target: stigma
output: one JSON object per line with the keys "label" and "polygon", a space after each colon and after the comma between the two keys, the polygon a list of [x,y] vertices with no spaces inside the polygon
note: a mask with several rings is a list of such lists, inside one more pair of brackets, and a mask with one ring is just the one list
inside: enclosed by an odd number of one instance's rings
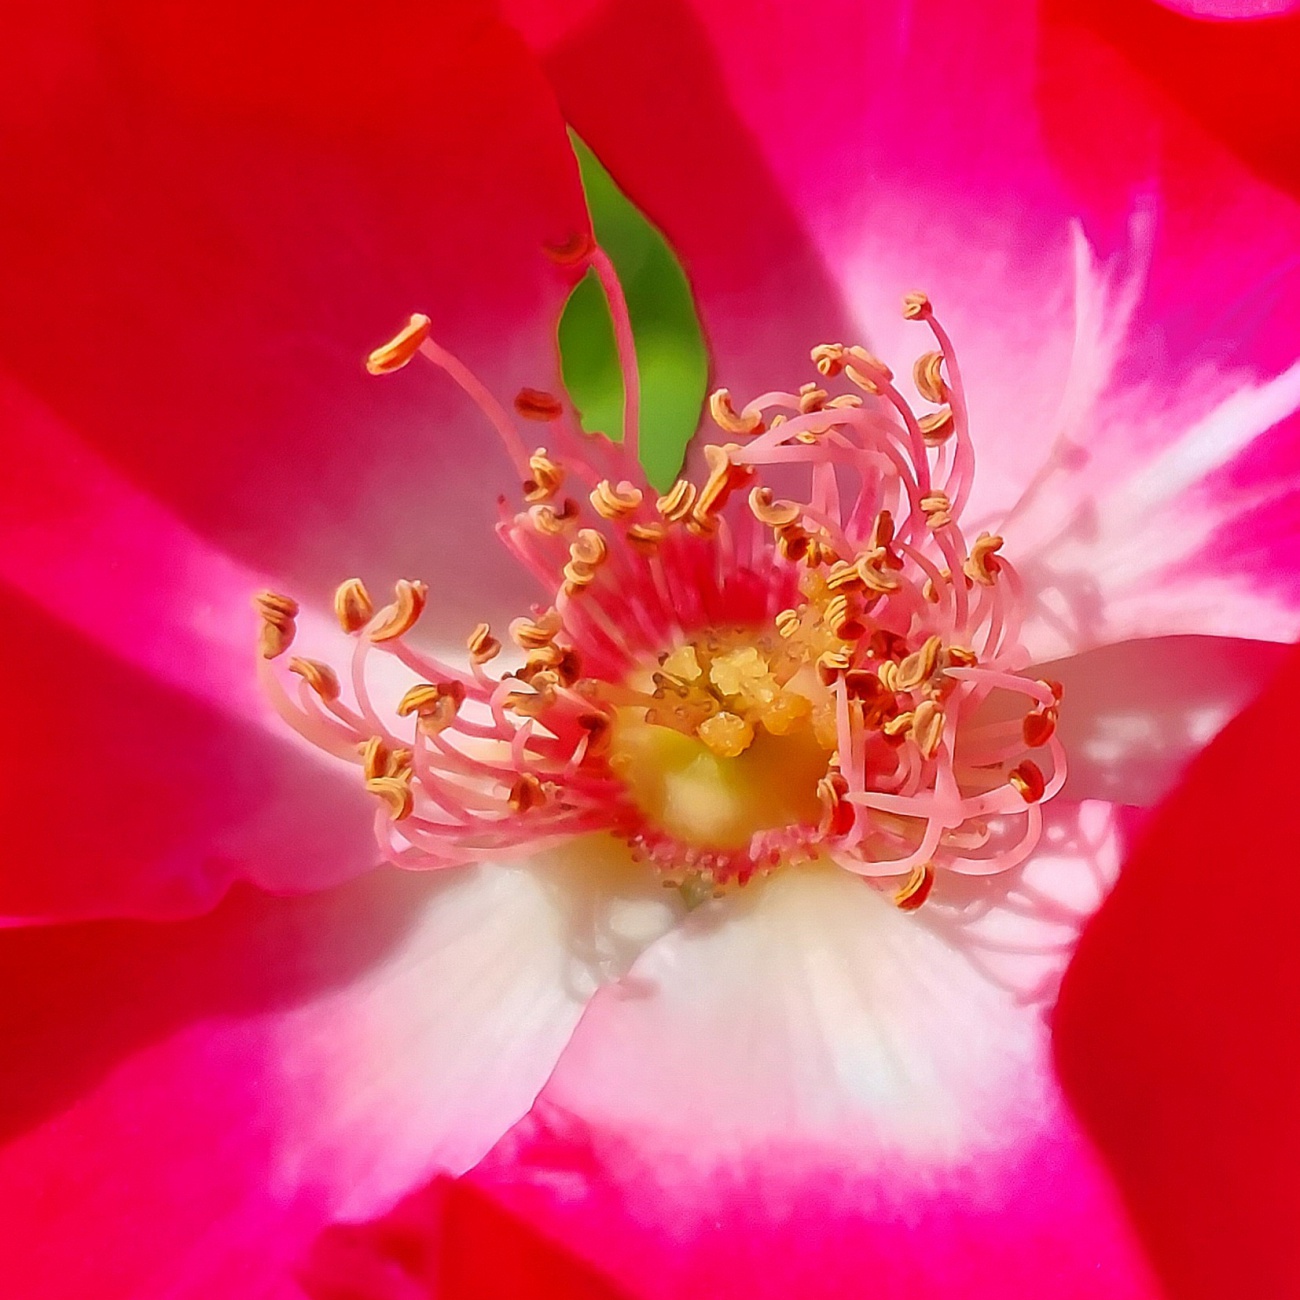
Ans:
{"label": "stigma", "polygon": [[[519,479],[500,507],[499,538],[538,584],[538,601],[501,630],[482,622],[468,631],[457,663],[432,656],[420,641],[429,591],[416,579],[397,579],[388,601],[376,601],[360,578],[339,585],[333,612],[352,646],[346,679],[322,661],[290,656],[299,609],[290,596],[259,595],[262,680],[279,713],[305,738],[355,766],[376,801],[375,831],[386,856],[403,866],[442,866],[539,848],[580,834],[611,834],[667,884],[706,894],[742,887],[756,876],[811,858],[828,859],[889,891],[900,909],[920,908],[943,872],[989,876],[1022,862],[1041,834],[1042,805],[1060,790],[1067,769],[1056,729],[1061,687],[1032,675],[1019,633],[1026,597],[1002,536],[962,529],[976,459],[953,345],[922,294],[907,296],[903,315],[930,331],[911,372],[918,403],[908,402],[888,366],[859,345],[826,342],[810,349],[810,377],[795,391],[771,389],[740,404],[725,387],[712,394],[707,415],[719,433],[699,448],[697,467],[660,493],[647,484],[636,458],[637,371],[625,304],[605,254],[583,248],[609,299],[627,392],[622,444],[583,434],[566,394],[526,387],[506,403],[431,338],[429,318],[419,315],[367,361],[372,374],[389,374],[424,356],[472,396],[502,437]],[[392,699],[371,682],[375,654],[397,661],[410,680]]]}

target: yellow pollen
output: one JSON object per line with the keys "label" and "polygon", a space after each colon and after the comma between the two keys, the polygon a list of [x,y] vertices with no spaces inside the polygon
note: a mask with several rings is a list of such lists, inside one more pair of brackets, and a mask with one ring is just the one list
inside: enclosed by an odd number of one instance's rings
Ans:
{"label": "yellow pollen", "polygon": [[369,631],[369,637],[372,642],[384,642],[397,639],[409,632],[421,615],[427,599],[428,587],[423,582],[400,579],[395,585],[395,603],[384,619]]}
{"label": "yellow pollen", "polygon": [[705,720],[698,728],[698,735],[711,750],[720,757],[733,758],[744,752],[753,742],[755,733],[751,723],[733,713],[722,711]]}
{"label": "yellow pollen", "polygon": [[344,632],[353,633],[361,630],[373,616],[374,610],[373,603],[366,587],[360,579],[354,578],[341,583],[334,594],[334,612]]}
{"label": "yellow pollen", "polygon": [[388,342],[370,353],[365,363],[367,371],[374,376],[392,373],[405,367],[414,357],[430,334],[431,328],[430,318],[422,314],[416,313],[411,315],[407,325]]}

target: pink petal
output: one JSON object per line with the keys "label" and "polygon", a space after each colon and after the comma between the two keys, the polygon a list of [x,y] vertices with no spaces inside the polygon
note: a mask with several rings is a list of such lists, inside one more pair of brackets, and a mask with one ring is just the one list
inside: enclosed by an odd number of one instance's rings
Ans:
{"label": "pink petal", "polygon": [[[597,995],[532,1112],[468,1177],[474,1188],[634,1296],[843,1296],[869,1280],[878,1294],[914,1297],[1135,1297],[1155,1294],[1108,1184],[1054,1089],[1041,1017],[986,978],[923,916],[904,915],[848,874],[811,870],[780,873],[766,887],[694,911],[682,927],[648,950],[623,984]],[[1076,855],[1071,871],[1091,869]]]}
{"label": "pink petal", "polygon": [[[3,788],[10,866],[0,879],[0,916],[48,920],[110,915],[187,916],[210,906],[233,879],[246,878],[273,890],[299,891],[334,884],[372,866],[378,857],[370,830],[371,805],[354,773],[320,762],[288,736],[258,689],[255,667],[256,620],[249,598],[271,580],[232,561],[151,500],[20,392],[0,389],[6,414],[26,435],[0,488],[0,587],[11,633],[0,645],[11,730],[30,750]],[[75,762],[52,763],[51,737],[74,737]]]}
{"label": "pink petal", "polygon": [[1295,789],[1294,739],[1300,723],[1299,656],[1293,652],[1273,688],[1211,744],[1150,823],[1113,895],[1086,932],[1062,990],[1054,1029],[1063,1085],[1108,1162],[1161,1273],[1176,1300],[1215,1300],[1234,1295],[1288,1296],[1300,1293],[1300,1253],[1293,1228],[1300,1210],[1296,1170],[1300,1155],[1300,1060],[1295,1017],[1300,990],[1295,928],[1300,886],[1293,859],[1300,826]]}
{"label": "pink petal", "polygon": [[1176,785],[1186,765],[1235,715],[1263,691],[1289,657],[1289,647],[1270,642],[1199,636],[1183,636],[1127,641],[1040,666],[1035,675],[1063,683],[1066,692],[1057,730],[1068,755],[1069,773],[1063,796],[1072,799],[1102,799],[1125,805],[1150,806]]}
{"label": "pink petal", "polygon": [[291,1270],[316,1232],[330,1219],[372,1217],[439,1170],[457,1172],[472,1164],[528,1106],[573,1027],[583,1001],[607,971],[594,943],[576,957],[574,915],[558,908],[553,875],[486,867],[434,876],[382,871],[335,891],[287,901],[240,888],[205,918],[165,926],[123,921],[11,931],[0,937],[7,995],[0,1021],[5,1066],[0,1107],[7,1143],[0,1151],[0,1276],[25,1299],[292,1296]]}

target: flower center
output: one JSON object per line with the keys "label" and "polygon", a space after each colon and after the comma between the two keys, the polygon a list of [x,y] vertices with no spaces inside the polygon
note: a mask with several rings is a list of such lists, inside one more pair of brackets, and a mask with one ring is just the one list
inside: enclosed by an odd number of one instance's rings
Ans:
{"label": "flower center", "polygon": [[633,803],[651,826],[678,842],[679,855],[692,847],[728,851],[745,850],[758,832],[801,826],[816,827],[820,813],[816,787],[827,771],[836,743],[833,701],[801,656],[779,638],[733,631],[710,633],[661,656],[655,666],[635,674],[619,697],[609,759],[611,769],[626,783]]}

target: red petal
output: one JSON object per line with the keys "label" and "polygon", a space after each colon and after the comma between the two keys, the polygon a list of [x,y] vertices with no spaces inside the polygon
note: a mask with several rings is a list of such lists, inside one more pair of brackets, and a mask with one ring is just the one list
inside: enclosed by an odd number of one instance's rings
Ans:
{"label": "red petal", "polygon": [[1067,1091],[1110,1163],[1150,1249],[1177,1300],[1215,1300],[1238,1295],[1278,1297],[1300,1294],[1300,1251],[1293,1228],[1300,1219],[1300,1036],[1295,1029],[1300,983],[1296,927],[1300,898],[1295,845],[1300,842],[1300,802],[1296,797],[1295,740],[1300,731],[1300,654],[1295,654],[1273,687],[1206,750],[1142,836],[1113,894],[1085,934],[1063,988],[1056,1019],[1057,1060]]}

